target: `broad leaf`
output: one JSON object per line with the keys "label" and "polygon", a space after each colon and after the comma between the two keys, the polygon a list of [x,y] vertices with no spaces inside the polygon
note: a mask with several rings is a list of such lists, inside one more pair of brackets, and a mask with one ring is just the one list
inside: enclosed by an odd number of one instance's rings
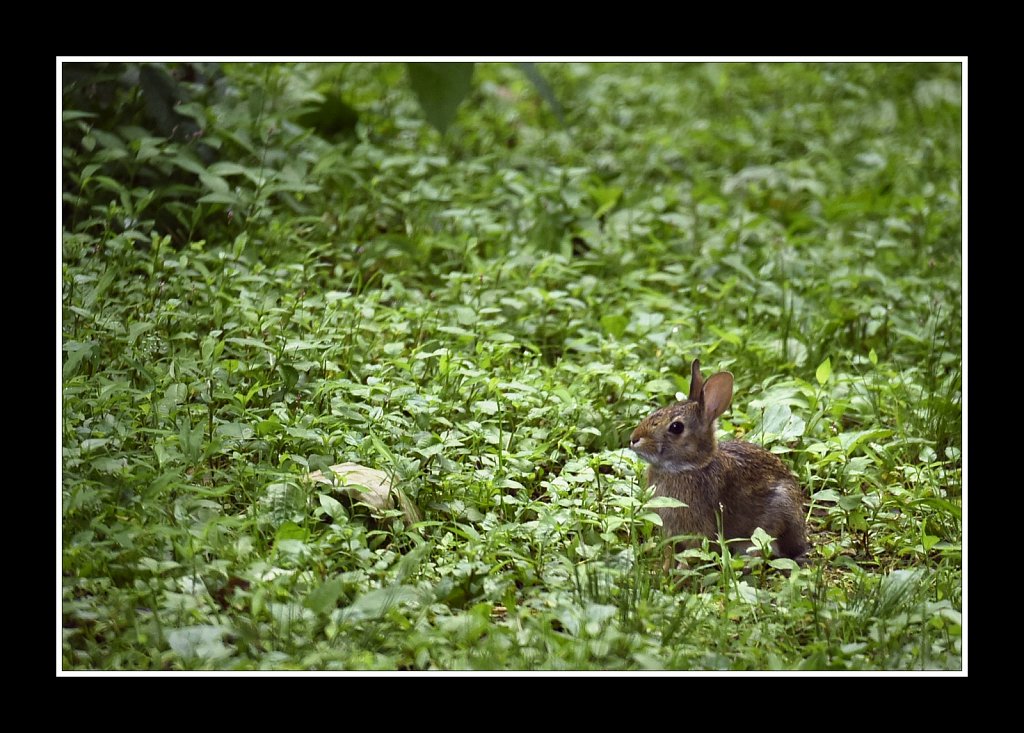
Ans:
{"label": "broad leaf", "polygon": [[785,442],[799,438],[803,435],[806,425],[803,419],[793,414],[789,406],[783,403],[773,403],[766,408],[761,427],[757,432],[763,434],[766,441],[773,439]]}
{"label": "broad leaf", "polygon": [[407,66],[410,84],[429,123],[443,134],[454,119],[459,106],[470,90],[474,64],[470,63],[409,63]]}
{"label": "broad leaf", "polygon": [[824,385],[828,380],[832,372],[831,362],[830,357],[819,365],[816,371],[816,379],[820,385]]}
{"label": "broad leaf", "polygon": [[343,591],[344,584],[340,579],[336,578],[327,581],[309,593],[303,601],[303,605],[312,610],[318,614],[325,614],[334,609]]}
{"label": "broad leaf", "polygon": [[657,496],[645,503],[644,508],[652,509],[659,508],[679,508],[688,506],[684,502],[668,496]]}
{"label": "broad leaf", "polygon": [[229,656],[231,651],[222,641],[226,631],[223,627],[212,625],[199,625],[169,630],[167,634],[167,642],[171,649],[180,656],[186,659],[196,659],[213,660],[222,659]]}
{"label": "broad leaf", "polygon": [[380,618],[393,607],[405,605],[415,602],[420,598],[419,592],[411,587],[399,585],[368,592],[360,596],[349,606],[337,612],[337,621],[342,622],[352,622],[370,618]]}

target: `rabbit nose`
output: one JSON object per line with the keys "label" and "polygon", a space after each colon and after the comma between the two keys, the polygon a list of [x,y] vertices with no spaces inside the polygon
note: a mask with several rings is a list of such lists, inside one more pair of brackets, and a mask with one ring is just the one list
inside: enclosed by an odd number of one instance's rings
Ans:
{"label": "rabbit nose", "polygon": [[630,437],[630,447],[635,446],[639,441],[640,443],[641,438],[637,431],[634,431]]}

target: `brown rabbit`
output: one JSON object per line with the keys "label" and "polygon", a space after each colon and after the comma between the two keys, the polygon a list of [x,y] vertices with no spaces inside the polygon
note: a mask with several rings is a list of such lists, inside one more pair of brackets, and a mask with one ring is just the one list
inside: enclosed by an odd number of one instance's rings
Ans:
{"label": "brown rabbit", "polygon": [[[802,506],[803,493],[795,477],[775,455],[754,444],[738,441],[717,442],[715,434],[717,419],[731,403],[734,376],[728,372],[718,373],[703,381],[698,360],[693,360],[689,399],[659,409],[643,420],[630,436],[630,448],[649,464],[647,483],[655,488],[655,496],[667,496],[685,503],[686,507],[657,509],[666,536],[697,535],[715,539],[719,536],[718,514],[720,510],[725,539],[748,538],[744,541],[729,544],[733,552],[747,552],[751,547],[750,537],[758,526],[776,539],[772,552],[805,563],[809,549]],[[691,539],[681,544],[684,548],[697,546],[700,541]]]}

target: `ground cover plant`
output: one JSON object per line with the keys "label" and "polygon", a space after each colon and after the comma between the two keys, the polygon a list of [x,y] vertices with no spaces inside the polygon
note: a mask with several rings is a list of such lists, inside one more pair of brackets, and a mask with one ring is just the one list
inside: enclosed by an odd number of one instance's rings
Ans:
{"label": "ground cover plant", "polygon": [[[961,71],[953,63],[755,64],[477,64],[462,75],[467,97],[447,115],[426,111],[440,91],[402,64],[95,64],[64,64],[61,329],[61,668],[76,670],[955,670],[962,668],[961,470]],[[779,453],[807,490],[812,563],[787,575],[787,561],[690,550],[688,567],[663,570],[659,521],[627,437],[642,417],[687,389],[689,361],[697,357],[708,373],[728,369],[736,375],[736,394],[719,430]],[[405,499],[382,511],[308,478],[346,461],[384,470]]]}

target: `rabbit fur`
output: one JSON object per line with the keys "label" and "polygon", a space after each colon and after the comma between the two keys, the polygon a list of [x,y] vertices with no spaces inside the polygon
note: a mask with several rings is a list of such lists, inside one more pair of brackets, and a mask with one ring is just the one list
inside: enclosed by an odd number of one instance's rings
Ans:
{"label": "rabbit fur", "polygon": [[630,448],[648,463],[647,484],[655,488],[654,495],[671,497],[685,503],[685,507],[657,509],[666,537],[688,536],[676,549],[699,546],[701,537],[719,538],[719,511],[723,534],[733,552],[747,552],[753,547],[749,537],[759,527],[776,539],[771,548],[774,555],[792,558],[802,564],[806,562],[809,549],[803,507],[803,491],[793,475],[777,456],[757,445],[740,441],[718,442],[715,435],[717,418],[730,406],[733,390],[733,375],[728,372],[716,373],[705,382],[701,377],[699,360],[692,362],[689,399],[663,407],[645,418],[630,435]]}

